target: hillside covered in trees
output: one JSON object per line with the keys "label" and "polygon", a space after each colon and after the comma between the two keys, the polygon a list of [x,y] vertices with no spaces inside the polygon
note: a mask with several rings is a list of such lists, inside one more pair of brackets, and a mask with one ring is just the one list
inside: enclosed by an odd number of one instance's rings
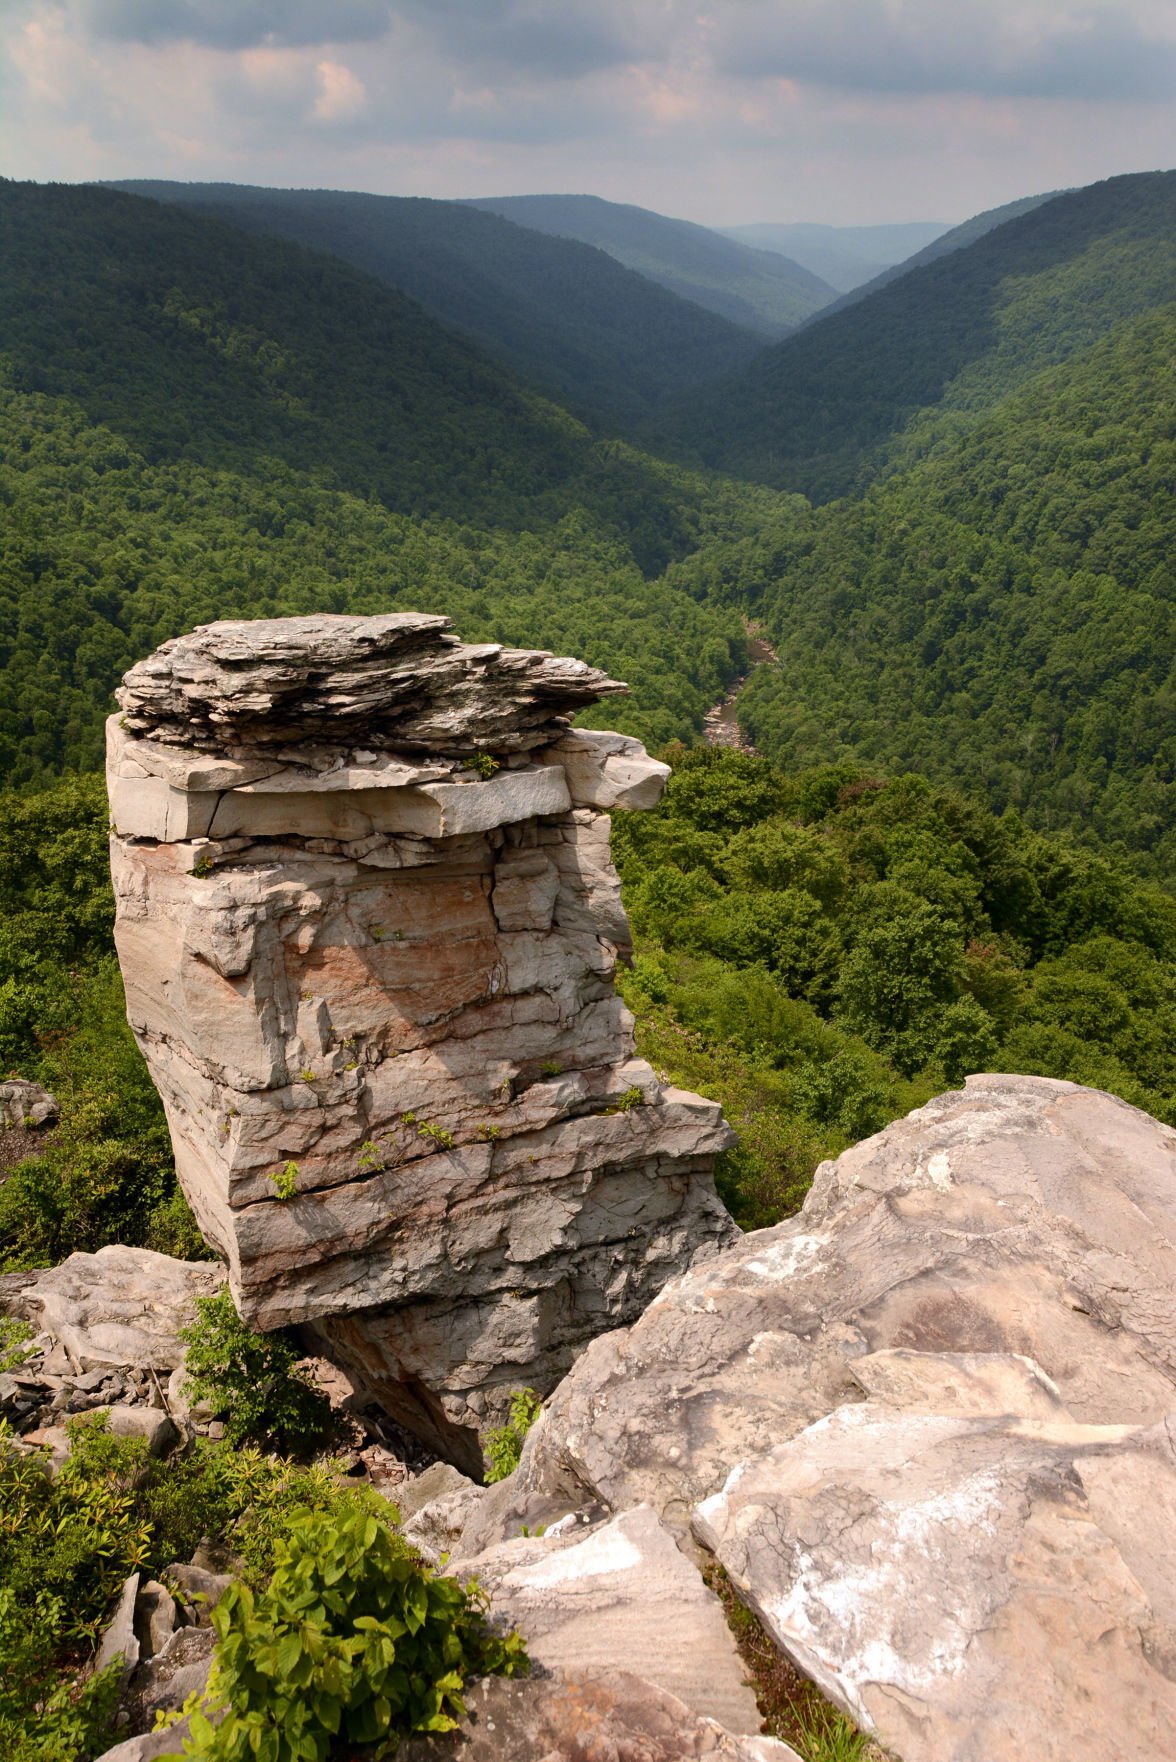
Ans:
{"label": "hillside covered in trees", "polygon": [[704,481],[592,435],[565,412],[530,393],[399,294],[336,260],[114,191],[0,185],[0,371],[4,378],[0,480],[6,513],[0,547],[0,767],[10,785],[100,763],[102,719],[120,672],[168,636],[209,618],[317,610],[377,611],[398,605],[449,612],[464,636],[573,651],[634,684],[634,705],[618,718],[655,743],[693,730],[745,652],[738,612],[699,603],[654,580],[671,557],[690,553],[706,529],[744,528],[749,493]]}
{"label": "hillside covered in trees", "polygon": [[974,418],[1042,369],[1074,358],[1120,322],[1176,298],[1176,171],[1117,178],[1057,197],[987,232],[973,243],[901,275],[864,299],[820,319],[758,357],[750,370],[683,408],[681,437],[706,463],[824,501],[859,490],[891,466],[913,419],[926,429],[928,413]]}
{"label": "hillside covered in trees", "polygon": [[[878,480],[827,505],[671,465],[594,435],[369,274],[300,246],[118,192],[0,186],[4,537],[0,557],[0,759],[8,785],[49,791],[8,797],[10,907],[0,1039],[11,1064],[88,1096],[94,1047],[116,1045],[117,988],[105,941],[98,784],[54,780],[98,767],[101,723],[118,673],[176,631],[219,616],[408,606],[449,612],[461,634],[574,652],[633,683],[633,699],[593,713],[676,753],[670,808],[617,831],[627,892],[643,942],[631,994],[655,1061],[722,1095],[746,1121],[780,1108],[787,1180],[753,1131],[738,1180],[793,1204],[816,1156],[981,1062],[1099,1081],[1168,1118],[1176,1086],[1139,1021],[1111,1044],[1074,999],[1098,992],[1108,1024],[1167,999],[1163,974],[1133,990],[1105,948],[1038,1008],[1038,969],[1103,936],[1170,960],[1168,907],[1098,846],[1171,886],[1175,844],[1171,576],[1176,310],[1160,301],[1172,278],[1168,177],[1117,180],[1074,198],[1067,231],[1053,201],[903,281],[825,322],[899,382],[912,316],[942,274],[948,306],[971,260],[949,395],[887,428]],[[746,665],[745,617],[761,620],[780,659],[756,670],[738,705],[743,725],[771,764],[696,750],[704,713]],[[164,1162],[149,1093],[116,1095],[141,1079],[129,1041],[110,1105]],[[41,851],[77,894],[38,905],[64,927],[25,914],[48,887]],[[940,949],[934,974],[900,978],[915,946]],[[164,1164],[141,1187],[169,1229]],[[830,423],[849,409],[849,368],[831,380]],[[949,319],[938,312],[927,346],[943,371]],[[803,1099],[824,1067],[843,1073],[825,1100]],[[875,934],[874,981],[853,979]],[[84,1104],[89,1144],[107,1115]],[[966,352],[995,323],[993,347]]]}
{"label": "hillside covered in trees", "polygon": [[655,431],[659,407],[681,391],[740,369],[758,352],[764,337],[662,287],[591,244],[533,229],[467,203],[314,190],[279,190],[222,184],[185,184],[140,180],[117,186],[141,196],[191,207],[257,233],[290,239],[317,251],[330,252],[413,297],[438,321],[468,337],[522,379],[594,426],[632,438]]}
{"label": "hillside covered in trees", "polygon": [[855,756],[953,781],[1045,829],[1061,827],[1122,851],[1158,877],[1172,878],[1176,864],[1176,741],[1171,679],[1176,659],[1176,612],[1172,598],[1176,304],[1121,325],[1081,357],[1039,375],[954,437],[944,433],[918,462],[854,498],[813,509],[795,496],[782,503],[755,537],[691,560],[672,572],[710,600],[752,605],[778,647],[779,666],[758,670],[739,702],[740,721],[759,748],[789,767]]}
{"label": "hillside covered in trees", "polygon": [[479,199],[474,205],[532,229],[593,245],[665,288],[768,337],[780,336],[833,299],[835,290],[809,270],[776,251],[756,249],[701,225],[669,217],[634,205],[610,202],[589,195],[533,195]]}

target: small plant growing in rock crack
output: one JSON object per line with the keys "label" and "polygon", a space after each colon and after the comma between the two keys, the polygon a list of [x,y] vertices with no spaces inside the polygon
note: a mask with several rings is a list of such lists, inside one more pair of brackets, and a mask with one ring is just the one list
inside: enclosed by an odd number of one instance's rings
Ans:
{"label": "small plant growing in rock crack", "polygon": [[417,1123],[417,1131],[419,1136],[432,1142],[440,1148],[447,1149],[452,1148],[454,1141],[453,1133],[433,1122],[426,1121]]}
{"label": "small plant growing in rock crack", "polygon": [[490,1142],[497,1141],[501,1136],[501,1127],[485,1122],[480,1122],[475,1129],[479,1139]]}
{"label": "small plant growing in rock crack", "polygon": [[386,1165],[383,1154],[377,1142],[373,1140],[368,1140],[361,1143],[358,1159],[358,1167],[365,1172],[384,1172]]}
{"label": "small plant growing in rock crack", "polygon": [[546,1060],[540,1064],[540,1076],[545,1079],[553,1079],[562,1075],[563,1068],[561,1062],[554,1060]]}
{"label": "small plant growing in rock crack", "polygon": [[622,1094],[615,1103],[604,1110],[608,1115],[626,1114],[642,1104],[644,1099],[643,1091],[638,1086],[632,1085]]}
{"label": "small plant growing in rock crack", "polygon": [[193,864],[191,873],[198,878],[206,878],[214,872],[215,864],[212,856],[209,852],[203,851]]}
{"label": "small plant growing in rock crack", "polygon": [[291,1199],[296,1193],[300,1166],[294,1161],[287,1161],[281,1169],[272,1172],[269,1177],[274,1187],[278,1199],[284,1201]]}
{"label": "small plant growing in rock crack", "polygon": [[501,1426],[490,1428],[486,1433],[483,1447],[486,1465],[485,1480],[488,1485],[504,1479],[517,1467],[526,1435],[542,1412],[542,1400],[534,1389],[524,1388],[512,1392],[507,1422]]}
{"label": "small plant growing in rock crack", "polygon": [[483,780],[490,780],[500,767],[500,762],[487,752],[479,752],[462,760],[463,769],[472,771]]}
{"label": "small plant growing in rock crack", "polygon": [[372,924],[370,928],[370,933],[374,942],[381,943],[386,940],[399,942],[403,940],[403,931],[398,928],[389,929],[381,924]]}
{"label": "small plant growing in rock crack", "polygon": [[316,1080],[316,1074],[312,1067],[306,1067],[299,1072],[299,1080],[306,1083],[310,1083]]}

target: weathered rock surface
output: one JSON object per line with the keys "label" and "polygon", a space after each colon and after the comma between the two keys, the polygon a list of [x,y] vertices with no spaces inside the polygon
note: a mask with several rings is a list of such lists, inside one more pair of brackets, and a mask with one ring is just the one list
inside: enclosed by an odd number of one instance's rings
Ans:
{"label": "weathered rock surface", "polygon": [[[74,1372],[100,1373],[110,1369],[154,1374],[165,1382],[184,1357],[179,1332],[196,1318],[195,1298],[213,1295],[224,1281],[224,1269],[212,1262],[182,1262],[148,1249],[111,1245],[90,1254],[77,1252],[55,1267],[31,1274],[14,1275],[0,1283],[0,1307],[50,1334]],[[102,1376],[97,1374],[88,1407],[112,1405]]]}
{"label": "weathered rock surface", "polygon": [[59,1108],[55,1097],[38,1084],[21,1079],[10,1079],[0,1083],[0,1131],[20,1127],[35,1129],[54,1124],[59,1117]]}
{"label": "weathered rock surface", "polygon": [[667,774],[633,740],[569,730],[565,715],[619,686],[573,660],[455,642],[440,619],[405,615],[213,625],[167,645],[127,675],[107,748],[118,941],[131,1021],[167,1108],[181,1180],[206,1237],[226,1256],[239,1309],[259,1327],[298,1324],[394,1417],[471,1473],[482,1466],[475,1432],[521,1384],[548,1390],[592,1336],[635,1318],[670,1275],[733,1233],[710,1183],[713,1159],[730,1137],[715,1105],[665,1087],[633,1053],[632,1022],[613,990],[614,965],[630,946],[602,806],[651,806]]}
{"label": "weathered rock surface", "polygon": [[546,1668],[606,1673],[627,1669],[675,1695],[691,1709],[736,1733],[758,1733],[762,1719],[720,1604],[652,1510],[640,1505],[579,1539],[545,1536],[513,1539],[473,1559],[450,1563],[462,1578],[472,1573],[491,1594],[494,1612],[524,1634],[530,1658]]}
{"label": "weathered rock surface", "polygon": [[409,612],[374,616],[326,615],[258,621],[221,621],[174,639],[130,670],[116,695],[132,732],[220,752],[230,745],[295,746],[318,740],[451,753],[471,746],[504,753],[546,743],[553,720],[626,688],[581,661],[491,644],[467,645],[448,633],[449,618]]}
{"label": "weathered rock surface", "polygon": [[636,1325],[594,1341],[552,1399],[512,1480],[487,1490],[470,1513],[460,1551],[472,1552],[546,1513],[601,1498],[617,1513],[646,1501],[680,1532],[692,1525],[786,1652],[905,1762],[1164,1762],[1176,1752],[1176,1134],[1114,1098],[1048,1079],[987,1076],[935,1101],[821,1169],[801,1215],[743,1241],[667,1286]]}
{"label": "weathered rock surface", "polygon": [[468,1716],[457,1738],[410,1738],[397,1753],[402,1762],[527,1762],[800,1762],[793,1750],[769,1737],[731,1734],[708,1719],[696,1715],[675,1696],[630,1672],[569,1671],[513,1680],[485,1678],[467,1691]]}

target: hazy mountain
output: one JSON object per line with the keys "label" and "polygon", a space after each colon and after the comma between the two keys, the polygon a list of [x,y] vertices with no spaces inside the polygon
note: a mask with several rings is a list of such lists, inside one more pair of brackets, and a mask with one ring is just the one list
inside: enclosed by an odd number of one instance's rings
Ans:
{"label": "hazy mountain", "polygon": [[778,252],[801,264],[840,292],[848,292],[916,254],[948,230],[946,222],[911,222],[866,226],[836,226],[807,223],[760,223],[721,229],[726,236],[753,247]]}
{"label": "hazy mountain", "polygon": [[681,436],[707,463],[826,499],[868,482],[915,442],[898,439],[916,422],[920,434],[934,416],[965,422],[1043,367],[1077,355],[1119,322],[1176,297],[1176,172],[1123,176],[1042,202],[957,249],[944,252],[942,239],[928,249],[939,256],[823,316],[759,356],[750,370],[683,408]]}
{"label": "hazy mountain", "polygon": [[258,232],[287,238],[338,256],[413,296],[432,316],[471,338],[522,378],[593,424],[615,433],[646,434],[665,398],[749,363],[762,338],[624,268],[611,255],[574,240],[554,238],[461,203],[328,191],[288,191],[246,186],[128,180],[116,187],[136,194],[197,208]]}
{"label": "hazy mountain", "polygon": [[906,257],[880,268],[872,278],[853,287],[826,309],[827,314],[839,311],[912,270],[927,265],[968,245],[998,227],[1052,200],[1067,191],[1052,191],[1018,199],[978,214],[957,226],[941,231],[937,237]]}
{"label": "hazy mountain", "polygon": [[776,337],[831,301],[837,291],[807,269],[776,252],[756,250],[705,227],[632,206],[583,195],[540,195],[481,199],[471,204],[542,232],[589,243],[666,288],[731,320]]}

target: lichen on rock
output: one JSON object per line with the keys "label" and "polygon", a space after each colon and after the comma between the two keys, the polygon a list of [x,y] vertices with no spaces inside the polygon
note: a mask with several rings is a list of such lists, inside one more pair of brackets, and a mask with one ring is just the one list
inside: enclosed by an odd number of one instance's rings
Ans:
{"label": "lichen on rock", "polygon": [[666,1087],[634,1053],[631,1019],[614,991],[613,970],[630,945],[604,809],[653,806],[668,774],[633,739],[571,729],[570,714],[625,687],[575,660],[457,641],[434,615],[223,622],[174,640],[128,673],[107,733],[117,940],[131,1022],[167,1109],[180,1179],[207,1238],[226,1258],[240,1311],[257,1326],[302,1325],[399,1420],[469,1471],[481,1468],[477,1431],[521,1384],[549,1390],[592,1336],[633,1320],[672,1274],[734,1233],[712,1187],[713,1160],[731,1137],[716,1105]]}

